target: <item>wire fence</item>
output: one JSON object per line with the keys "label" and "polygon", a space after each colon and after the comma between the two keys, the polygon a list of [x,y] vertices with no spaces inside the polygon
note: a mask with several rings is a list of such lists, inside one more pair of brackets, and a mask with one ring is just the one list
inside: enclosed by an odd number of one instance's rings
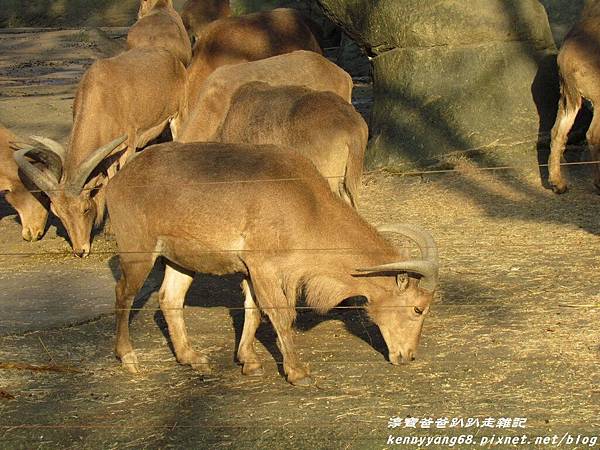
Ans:
{"label": "wire fence", "polygon": [[[0,362],[0,370],[9,370],[73,374],[86,373],[103,369],[86,370],[75,367],[80,362],[71,359],[61,360],[59,364],[55,362],[48,348],[41,342],[43,350],[52,359],[50,364],[34,364],[19,362]],[[255,249],[249,250],[229,249],[203,250],[196,252],[202,254],[294,253],[343,254],[349,255],[359,250],[352,247],[343,248],[301,248],[279,249]],[[0,429],[11,431],[18,429],[80,429],[119,428],[113,424],[91,423],[87,424],[18,424],[0,425]],[[438,293],[436,299],[431,306],[432,313],[439,309],[466,308],[486,309],[503,308],[516,309],[518,305],[477,302],[445,303]],[[182,188],[212,185],[262,183],[281,183],[303,181],[302,177],[288,178],[245,180],[210,181],[181,185]],[[388,169],[366,172],[367,176],[382,173],[394,176],[403,177],[438,175],[465,172],[462,168],[397,172]],[[233,313],[254,310],[264,311],[293,309],[298,312],[315,310],[310,306],[278,306],[250,308],[242,306],[205,305],[209,307],[219,307]],[[503,248],[524,249],[570,248],[577,244],[571,242],[515,243],[502,243]],[[114,315],[120,312],[139,312],[150,313],[187,310],[191,307],[173,308],[149,307],[115,308],[110,312],[102,313],[102,317]],[[359,366],[388,365],[387,360],[371,361],[338,359],[318,360],[312,359],[310,365],[329,364],[345,364]],[[593,310],[600,308],[600,302],[561,303],[552,305],[543,305],[546,311],[565,308]],[[103,256],[130,255],[160,255],[160,251],[138,251],[96,250],[92,254]],[[7,257],[36,256],[70,256],[72,252],[0,252],[0,256]],[[506,165],[493,167],[469,167],[469,171],[489,172],[522,170],[522,167]],[[343,305],[333,307],[329,311],[364,311],[366,305]],[[437,249],[452,249],[473,248],[465,245],[438,241]],[[44,313],[53,309],[45,307],[40,309],[11,308],[12,311],[24,313]],[[149,364],[173,364],[173,359],[140,359],[140,363]],[[381,308],[391,310],[414,309],[416,305],[386,305]],[[562,166],[587,166],[600,163],[600,161],[563,163]],[[211,425],[206,428],[243,428],[238,425]],[[265,362],[283,367],[283,361],[277,360]],[[531,167],[532,170],[548,167],[547,163]],[[403,249],[415,248],[408,244],[395,247]],[[180,428],[205,428],[206,427],[193,425]],[[151,185],[136,185],[131,188],[143,188]],[[595,237],[584,240],[592,244]],[[41,190],[30,190],[34,193],[41,193]],[[123,426],[122,428],[137,428],[134,426]],[[95,187],[86,190],[96,190],[101,188]],[[592,357],[588,362],[597,362]],[[172,428],[178,425],[170,425],[166,428]],[[324,178],[343,178],[337,176]],[[148,297],[151,292],[142,295]],[[55,309],[60,311],[60,305]],[[11,321],[1,321],[7,324]],[[479,244],[485,246],[490,244]],[[372,344],[373,340],[369,335]],[[110,371],[114,369],[104,369]]]}
{"label": "wire fence", "polygon": [[[182,307],[143,307],[121,308],[115,307],[109,312],[103,312],[102,315],[113,315],[119,312],[126,311],[152,313],[157,312],[180,311],[190,310],[190,308],[217,308],[233,312],[248,311],[295,310],[299,312],[317,310],[312,306],[276,306],[254,307],[217,305],[209,304],[203,305],[195,304]],[[520,305],[510,305],[495,303],[445,303],[441,298],[430,305],[431,313],[439,309],[470,308],[509,309],[513,310],[528,309],[530,305],[526,306]],[[572,303],[563,303],[551,305],[544,305],[544,310],[549,310],[566,308],[579,309],[584,308],[589,309],[600,308],[600,297],[598,302]],[[46,306],[42,308],[11,308],[10,311],[15,312],[42,312],[65,311],[63,306],[50,307]],[[406,305],[384,305],[376,307],[379,310],[398,310],[413,309],[422,305],[408,304]],[[335,306],[328,309],[328,311],[364,311],[367,305],[357,305],[355,306]],[[9,320],[0,320],[0,323],[13,323]],[[154,291],[141,297],[142,299],[156,292]],[[105,298],[97,298],[99,302],[105,300]]]}
{"label": "wire fence", "polygon": [[[311,178],[297,177],[286,177],[282,178],[269,178],[246,180],[219,180],[177,184],[177,188],[186,188],[200,186],[235,184],[275,183],[294,182],[308,180]],[[363,176],[369,176],[384,173],[395,176],[402,177],[410,177],[459,173],[465,173],[465,168],[434,169],[406,171],[397,171],[387,168],[383,168],[374,170],[363,172]],[[523,166],[504,165],[504,166],[479,167],[477,166],[469,167],[469,172],[473,171],[480,172],[515,171],[524,170]],[[587,166],[600,164],[600,161],[581,161],[577,162],[563,162],[559,166]],[[30,193],[46,193],[63,192],[68,190],[68,188],[48,189],[50,190],[32,189],[29,190]],[[538,164],[528,167],[529,171],[549,167],[549,164]],[[135,189],[158,185],[156,183],[149,184],[129,185],[128,187]],[[103,188],[103,186],[97,186],[93,187],[84,187],[81,191],[97,191]],[[336,175],[334,176],[323,176],[324,179],[344,179],[345,175]]]}
{"label": "wire fence", "polygon": [[[282,249],[228,249],[200,250],[193,252],[198,255],[208,255],[221,254],[242,255],[247,254],[282,255],[295,253],[351,255],[377,255],[377,252],[362,251],[358,248],[314,248],[308,249],[296,248]],[[600,237],[593,236],[585,240],[576,243],[568,242],[557,242],[538,244],[478,244],[482,248],[495,249],[500,245],[505,249],[536,249],[543,250],[548,248],[581,249],[581,245],[588,243],[592,245],[597,244],[596,239],[600,239]],[[39,256],[58,257],[73,257],[73,251],[58,251],[16,252],[0,252],[0,257],[35,257]],[[131,251],[109,250],[96,250],[92,249],[88,255],[107,256],[132,255],[155,255],[160,256],[163,252],[157,251]],[[473,246],[456,244],[458,245],[435,245],[437,250],[458,250],[463,249],[473,251]],[[394,249],[403,250],[417,249],[413,245],[394,245]],[[592,253],[596,250],[590,247],[588,252]],[[434,248],[425,246],[424,250]]]}

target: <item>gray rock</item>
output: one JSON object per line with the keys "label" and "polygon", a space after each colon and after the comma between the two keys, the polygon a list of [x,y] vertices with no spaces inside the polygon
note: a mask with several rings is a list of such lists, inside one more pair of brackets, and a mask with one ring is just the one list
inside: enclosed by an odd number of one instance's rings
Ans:
{"label": "gray rock", "polygon": [[545,10],[537,0],[477,0],[424,2],[419,0],[319,0],[332,19],[339,24],[372,55],[375,103],[371,119],[371,143],[367,157],[368,167],[389,165],[413,167],[424,166],[444,160],[445,155],[456,152],[496,151],[523,146],[535,150],[538,132],[544,117],[552,115],[545,109],[556,100],[555,70],[551,64],[544,63],[544,73],[540,71],[540,63],[549,59],[556,51]]}

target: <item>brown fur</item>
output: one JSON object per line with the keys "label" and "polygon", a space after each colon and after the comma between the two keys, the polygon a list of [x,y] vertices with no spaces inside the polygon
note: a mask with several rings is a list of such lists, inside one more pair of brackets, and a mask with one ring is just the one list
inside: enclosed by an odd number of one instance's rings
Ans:
{"label": "brown fur", "polygon": [[341,197],[354,207],[357,207],[358,193],[361,181],[364,156],[368,138],[368,127],[362,117],[351,104],[332,92],[316,91],[298,86],[281,86],[273,87],[261,82],[253,82],[242,86],[233,96],[229,110],[215,141],[260,144],[274,144],[294,149],[312,161],[323,176],[327,178],[332,191]]}
{"label": "brown fur", "polygon": [[[563,177],[560,164],[570,130],[581,107],[583,98],[590,100],[595,107],[594,116],[587,134],[587,139],[593,161],[600,161],[600,114],[598,110],[600,103],[600,15],[591,7],[580,22],[576,24],[566,37],[558,57],[561,94],[556,122],[552,130],[551,154],[549,160],[549,181],[556,193],[562,193],[566,191],[568,185]],[[600,192],[600,164],[593,165],[595,186]]]}
{"label": "brown fur", "polygon": [[0,192],[4,192],[6,200],[18,213],[22,226],[22,238],[28,241],[35,241],[41,238],[44,232],[48,214],[47,205],[47,199],[43,198],[43,194],[33,194],[29,191],[35,189],[34,185],[23,174],[19,172],[18,167],[13,157],[14,150],[11,147],[11,142],[15,142],[19,140],[14,134],[0,124]]}
{"label": "brown fur", "polygon": [[216,20],[231,16],[231,10],[229,0],[188,0],[184,6],[181,15],[184,25],[189,34],[195,38],[199,38],[203,29],[210,23]]}
{"label": "brown fur", "polygon": [[283,8],[269,11],[221,19],[213,22],[206,26],[194,47],[192,62],[188,69],[190,85],[190,100],[193,104],[199,95],[205,80],[218,67],[263,59],[297,50],[308,50],[322,54],[322,51],[314,35],[304,21],[301,14],[297,10]]}
{"label": "brown fur", "polygon": [[140,48],[164,49],[169,51],[186,66],[190,63],[192,55],[191,43],[181,18],[173,7],[171,0],[141,0],[138,16],[138,20],[131,28],[127,36],[127,49]]}
{"label": "brown fur", "polygon": [[[186,110],[186,73],[182,63],[166,50],[132,49],[113,58],[96,61],[85,74],[79,84],[73,108],[73,126],[57,190],[48,192],[53,212],[61,219],[69,235],[75,253],[81,256],[89,252],[91,230],[95,220],[102,218],[104,205],[102,188],[110,176],[139,148],[159,136],[169,121],[175,137],[179,128],[179,123]],[[73,191],[69,186],[79,175],[79,169],[96,149],[122,135],[128,135],[119,162],[112,158],[106,159],[89,178],[83,191]]]}
{"label": "brown fur", "polygon": [[183,124],[181,134],[178,140],[184,142],[207,141],[216,138],[219,129],[224,121],[230,106],[232,96],[244,84],[254,81],[263,81],[273,86],[290,85],[297,85],[319,91],[327,91],[337,94],[350,104],[353,85],[351,77],[343,70],[322,56],[310,51],[297,51],[266,59],[233,66],[227,66],[217,69],[205,82],[199,96],[195,101],[189,115],[189,119]]}
{"label": "brown fur", "polygon": [[167,260],[167,269],[158,300],[166,313],[169,330],[178,361],[207,370],[207,358],[192,350],[187,339],[182,311],[185,295],[194,272],[222,275],[242,272],[249,282],[245,303],[253,324],[244,327],[239,353],[246,374],[261,368],[253,348],[254,336],[258,324],[253,297],[270,319],[277,333],[288,381],[304,385],[310,377],[296,354],[292,333],[297,296],[304,293],[310,306],[324,312],[351,296],[367,297],[369,314],[382,330],[389,348],[391,362],[403,357],[411,359],[417,346],[424,316],[415,314],[414,305],[426,311],[432,298],[432,292],[421,289],[416,278],[399,286],[389,272],[357,277],[356,268],[403,260],[407,256],[384,239],[352,208],[335,196],[311,162],[294,151],[272,146],[206,143],[169,143],[151,147],[139,154],[108,183],[107,198],[112,225],[119,247],[122,275],[117,285],[117,354],[129,370],[137,371],[137,360],[130,341],[128,321],[131,304],[159,255]]}

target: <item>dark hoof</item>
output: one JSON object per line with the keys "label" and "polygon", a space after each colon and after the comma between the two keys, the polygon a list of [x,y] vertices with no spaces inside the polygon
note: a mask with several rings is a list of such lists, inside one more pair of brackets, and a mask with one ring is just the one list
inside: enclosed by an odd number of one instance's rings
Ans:
{"label": "dark hoof", "polygon": [[261,364],[259,363],[245,363],[244,365],[243,363],[242,373],[243,375],[253,377],[262,377],[264,374],[264,370]]}
{"label": "dark hoof", "polygon": [[552,185],[552,189],[555,194],[563,194],[567,192],[568,188],[566,185],[560,186]]}

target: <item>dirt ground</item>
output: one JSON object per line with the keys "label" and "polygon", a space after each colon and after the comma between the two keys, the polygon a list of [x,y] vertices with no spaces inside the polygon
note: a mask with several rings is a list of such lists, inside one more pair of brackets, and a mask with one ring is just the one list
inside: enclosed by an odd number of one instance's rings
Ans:
{"label": "dirt ground", "polygon": [[[41,243],[21,242],[18,222],[4,202],[0,209],[0,448],[307,448],[391,448],[389,437],[464,436],[527,437],[533,441],[520,445],[483,445],[479,448],[550,448],[534,442],[535,437],[600,436],[600,197],[594,193],[588,168],[570,169],[572,186],[568,194],[558,197],[542,187],[533,156],[517,170],[482,171],[466,159],[455,161],[456,172],[406,177],[382,172],[365,175],[360,211],[371,223],[404,222],[420,224],[433,232],[442,257],[441,288],[425,325],[417,361],[409,366],[395,367],[387,362],[383,339],[359,308],[338,309],[323,317],[302,310],[299,316],[297,342],[302,359],[309,364],[317,382],[310,388],[291,387],[281,374],[281,359],[270,324],[265,321],[259,331],[259,350],[266,368],[264,378],[244,378],[233,357],[242,326],[243,305],[238,277],[221,278],[198,276],[189,293],[185,314],[193,343],[209,353],[216,371],[209,377],[175,363],[154,292],[160,280],[160,267],[152,274],[139,300],[130,329],[144,370],[138,376],[124,372],[113,355],[114,319],[110,309],[113,301],[116,247],[107,233],[95,237],[94,255],[83,261],[70,256],[64,232],[54,220]],[[0,121],[21,135],[42,134],[64,142],[70,128],[70,108],[76,83],[85,69],[123,30],[113,29],[102,32],[21,30],[0,32]],[[526,428],[388,428],[391,418],[526,418]],[[359,84],[360,108],[368,108],[368,85]],[[580,444],[563,442],[560,448],[591,448],[580,439]],[[410,444],[401,448],[426,448]]]}

